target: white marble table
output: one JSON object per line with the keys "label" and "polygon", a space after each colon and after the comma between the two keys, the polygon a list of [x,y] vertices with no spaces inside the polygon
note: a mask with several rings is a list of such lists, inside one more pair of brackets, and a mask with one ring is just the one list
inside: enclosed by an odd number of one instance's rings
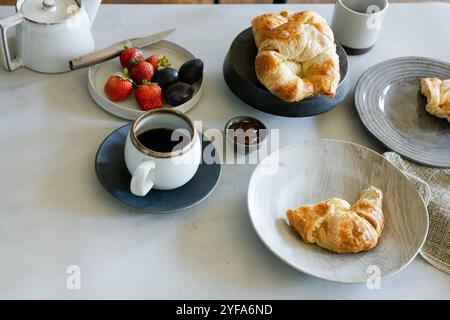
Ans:
{"label": "white marble table", "polygon": [[[45,75],[22,69],[13,73],[0,71],[0,241],[0,298],[178,298],[345,299],[450,298],[450,277],[418,257],[402,272],[382,281],[380,290],[368,290],[365,285],[342,285],[316,279],[298,272],[282,262],[266,249],[253,230],[246,210],[246,190],[253,165],[225,165],[220,183],[215,191],[205,202],[183,213],[164,215],[141,214],[116,203],[97,181],[94,171],[94,156],[101,141],[113,130],[126,122],[100,110],[89,97],[86,86],[86,70],[56,75]],[[222,76],[222,63],[228,47],[235,35],[248,26],[251,18],[260,13],[283,9],[287,6],[255,5],[240,5],[212,6],[188,5],[179,6],[159,5],[135,6],[103,5],[93,28],[98,47],[126,38],[177,26],[178,30],[168,38],[187,47],[204,60],[206,65],[206,91],[199,105],[188,114],[194,119],[203,120],[209,128],[221,128],[229,118],[239,115],[255,115],[270,127],[281,129],[282,146],[313,137],[345,139],[370,147],[380,152],[385,150],[363,127],[352,102],[352,91],[344,103],[331,112],[316,117],[293,119],[277,117],[253,110],[235,97],[227,88]],[[398,56],[418,55],[448,60],[450,56],[450,43],[443,38],[444,31],[450,29],[450,5],[441,3],[391,5],[377,46],[365,56],[349,58],[353,85],[365,69],[378,62]],[[77,264],[81,269],[81,290],[66,289],[66,267]],[[292,10],[313,9],[330,20],[333,7],[329,5],[289,5]],[[12,7],[0,7],[0,18],[12,13]]]}

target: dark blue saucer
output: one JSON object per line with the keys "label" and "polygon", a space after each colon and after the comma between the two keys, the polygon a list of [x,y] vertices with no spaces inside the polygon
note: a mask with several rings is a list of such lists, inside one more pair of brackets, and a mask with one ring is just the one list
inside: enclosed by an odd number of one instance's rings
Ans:
{"label": "dark blue saucer", "polygon": [[286,102],[274,95],[261,84],[257,78],[255,71],[255,59],[258,51],[255,42],[251,26],[239,34],[233,41],[225,58],[223,66],[223,73],[225,81],[232,92],[240,99],[249,105],[261,111],[279,116],[292,117],[304,117],[317,115],[329,111],[337,106],[346,98],[351,86],[351,82],[349,74],[349,67],[347,54],[340,44],[336,43],[336,51],[339,57],[341,79],[334,98],[329,98],[318,96],[309,97],[297,102]]}
{"label": "dark blue saucer", "polygon": [[[130,123],[119,128],[109,135],[101,145],[97,153],[95,163],[95,167],[98,179],[107,191],[115,198],[127,206],[136,209],[150,213],[166,213],[180,211],[191,207],[199,203],[207,197],[214,189],[218,183],[221,173],[221,166],[218,154],[214,148],[213,154],[217,160],[212,164],[201,163],[197,172],[193,178],[186,184],[176,189],[163,191],[159,190],[151,190],[146,197],[140,197],[133,195],[130,191],[130,184],[131,176],[128,171],[124,159],[124,147],[127,135],[130,128]],[[211,143],[201,135],[203,151]]]}

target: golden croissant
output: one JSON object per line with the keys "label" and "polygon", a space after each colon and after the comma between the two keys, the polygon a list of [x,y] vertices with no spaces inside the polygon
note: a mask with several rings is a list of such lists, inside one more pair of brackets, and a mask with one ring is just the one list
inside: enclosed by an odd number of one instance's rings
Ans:
{"label": "golden croissant", "polygon": [[421,91],[423,95],[427,97],[427,103],[426,108],[427,112],[437,117],[447,119],[450,123],[450,80],[441,80],[437,78],[423,78],[421,81]]}
{"label": "golden croissant", "polygon": [[311,11],[292,13],[283,11],[279,14],[264,14],[253,19],[252,26],[255,41],[258,51],[255,61],[255,69],[258,80],[271,92],[282,99],[288,102],[298,101],[310,96],[318,94],[328,97],[334,97],[340,80],[339,62],[333,32],[327,24],[325,19],[316,13]]}
{"label": "golden croissant", "polygon": [[311,205],[302,205],[298,210],[287,210],[287,217],[291,226],[302,238],[305,243],[314,243],[326,249],[339,253],[355,253],[372,249],[376,246],[379,238],[384,226],[384,219],[382,209],[382,203],[383,195],[381,190],[372,186],[362,192],[360,197],[352,207],[347,201],[337,198],[332,198],[326,201]]}

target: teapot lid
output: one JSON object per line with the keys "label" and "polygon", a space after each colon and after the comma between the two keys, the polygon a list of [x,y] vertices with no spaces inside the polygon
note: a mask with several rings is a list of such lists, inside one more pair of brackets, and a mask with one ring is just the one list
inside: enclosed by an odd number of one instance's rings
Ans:
{"label": "teapot lid", "polygon": [[80,9],[79,3],[75,0],[25,0],[21,7],[22,13],[26,19],[39,23],[50,24],[62,22],[68,19],[77,14]]}

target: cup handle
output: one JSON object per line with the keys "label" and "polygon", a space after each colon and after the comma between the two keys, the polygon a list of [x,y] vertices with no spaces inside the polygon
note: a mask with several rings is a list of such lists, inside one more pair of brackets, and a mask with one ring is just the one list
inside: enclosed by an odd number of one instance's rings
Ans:
{"label": "cup handle", "polygon": [[145,196],[152,188],[154,186],[154,182],[148,178],[150,171],[155,169],[156,165],[154,161],[150,160],[146,160],[139,164],[139,165],[133,174],[130,185],[130,189],[133,194],[137,196]]}
{"label": "cup handle", "polygon": [[11,58],[10,52],[7,39],[7,30],[12,27],[21,23],[25,19],[21,13],[18,13],[13,16],[0,20],[1,39],[3,46],[4,56],[6,63],[6,67],[8,71],[13,71],[23,66],[24,64],[22,60],[18,56],[14,59]]}

